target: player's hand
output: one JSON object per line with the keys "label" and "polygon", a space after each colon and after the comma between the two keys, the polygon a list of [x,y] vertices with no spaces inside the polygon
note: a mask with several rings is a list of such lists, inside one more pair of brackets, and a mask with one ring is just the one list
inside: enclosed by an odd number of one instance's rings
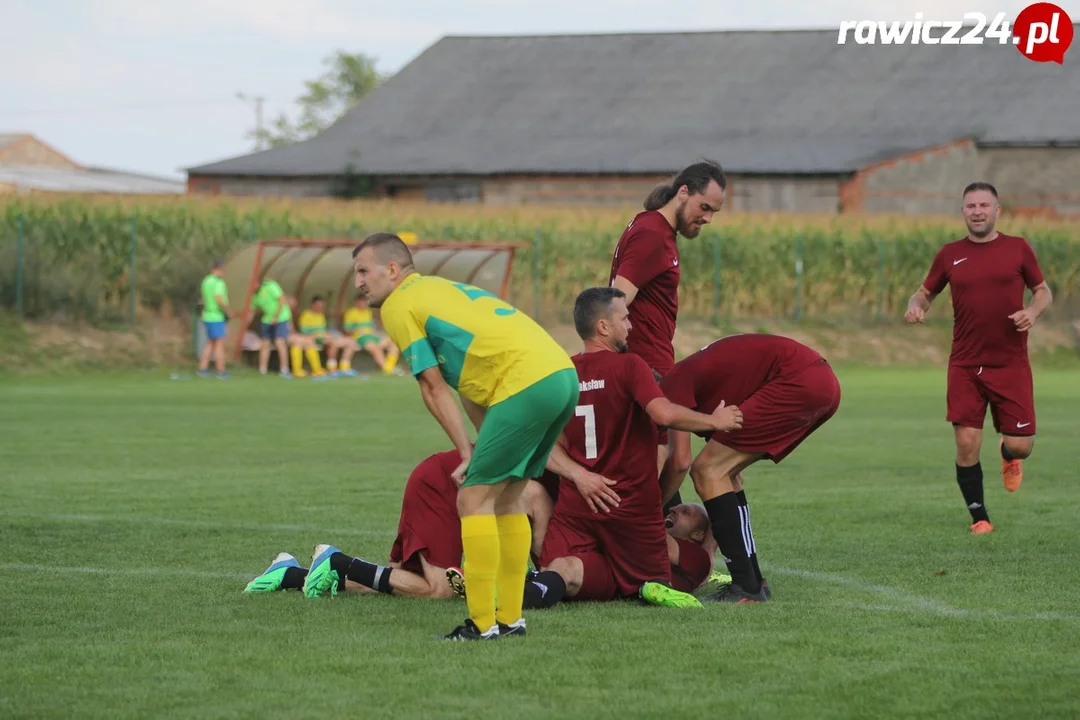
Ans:
{"label": "player's hand", "polygon": [[713,411],[712,415],[716,423],[716,430],[721,431],[736,430],[742,428],[743,418],[743,413],[736,405],[726,406],[724,401],[722,400],[719,406]]}
{"label": "player's hand", "polygon": [[922,307],[914,306],[909,306],[904,316],[906,321],[910,324],[920,324],[924,322],[925,318],[925,312]]}
{"label": "player's hand", "polygon": [[610,513],[612,508],[617,508],[622,500],[612,488],[617,482],[595,473],[587,472],[574,482],[578,492],[582,495],[592,512],[597,513],[601,511],[605,513]]}
{"label": "player's hand", "polygon": [[456,469],[452,472],[451,477],[456,485],[460,488],[465,480],[467,470],[471,462],[471,455],[467,456],[462,456],[463,460]]}
{"label": "player's hand", "polygon": [[1030,309],[1024,309],[1009,316],[1009,319],[1013,320],[1018,331],[1025,332],[1029,330],[1035,324],[1036,316]]}

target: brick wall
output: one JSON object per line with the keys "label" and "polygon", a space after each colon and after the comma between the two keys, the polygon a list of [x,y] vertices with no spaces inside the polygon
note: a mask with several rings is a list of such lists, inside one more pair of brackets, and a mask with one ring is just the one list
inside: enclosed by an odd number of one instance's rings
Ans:
{"label": "brick wall", "polygon": [[971,141],[962,141],[893,159],[867,168],[856,175],[843,189],[845,210],[875,212],[954,215],[960,212],[961,193],[968,183],[978,180],[990,182],[998,189],[1001,204],[1012,212],[1069,215],[1080,214],[1080,148],[977,148]]}
{"label": "brick wall", "polygon": [[188,176],[187,189],[188,194],[209,195],[257,196],[276,197],[320,197],[329,195],[330,178],[267,178],[216,176]]}

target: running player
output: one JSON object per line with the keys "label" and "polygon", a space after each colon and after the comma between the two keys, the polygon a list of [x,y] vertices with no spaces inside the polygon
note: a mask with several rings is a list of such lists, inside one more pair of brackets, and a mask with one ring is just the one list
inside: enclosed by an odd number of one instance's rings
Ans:
{"label": "running player", "polygon": [[742,428],[728,432],[697,433],[709,441],[692,462],[690,439],[688,433],[671,430],[671,452],[660,481],[666,498],[679,488],[688,469],[696,491],[703,500],[717,545],[728,564],[732,582],[705,600],[727,602],[766,601],[771,595],[760,572],[741,472],[762,458],[779,463],[837,411],[840,401],[840,385],[825,359],[810,348],[785,337],[747,333],[720,339],[676,364],[674,369],[659,384],[670,401],[699,409],[714,407],[722,401],[738,405],[746,418]]}
{"label": "running player", "polygon": [[[962,210],[969,235],[944,246],[936,255],[924,283],[911,298],[904,318],[910,323],[922,323],[932,302],[948,285],[951,290],[954,320],[952,345],[947,375],[947,421],[953,423],[956,446],[956,478],[972,519],[971,533],[985,534],[993,531],[985,505],[980,455],[986,410],[989,404],[995,432],[1002,434],[999,446],[1003,484],[1008,493],[1018,490],[1022,481],[1022,460],[1032,453],[1036,427],[1032,373],[1027,350],[1028,332],[1042,313],[1052,304],[1052,295],[1030,244],[1023,238],[998,232],[994,227],[1000,208],[996,189],[988,183],[975,182],[964,188]],[[1034,291],[1029,305],[1024,305],[1025,287]]]}
{"label": "running player", "polygon": [[[678,311],[678,291],[681,275],[677,235],[694,239],[724,203],[727,181],[720,165],[706,161],[687,166],[671,182],[656,187],[644,202],[644,211],[635,216],[624,231],[614,252],[608,284],[625,292],[633,327],[627,340],[629,351],[643,358],[657,375],[663,376],[673,368],[675,361],[673,342]],[[661,429],[658,435],[658,468],[663,466],[667,450],[667,434]],[[677,493],[672,502],[678,504]]]}
{"label": "running player", "polygon": [[[462,458],[452,477],[462,485],[457,497],[466,571],[472,588],[468,595],[469,618],[445,637],[451,640],[480,640],[526,634],[522,606],[532,533],[522,502],[523,480],[539,477],[564,426],[573,415],[578,397],[578,380],[568,354],[533,320],[483,289],[417,273],[409,248],[397,235],[376,232],[353,249],[357,291],[365,294],[372,308],[381,308],[382,323],[418,381],[425,404],[446,432]],[[453,390],[479,428],[475,451],[469,441]]]}

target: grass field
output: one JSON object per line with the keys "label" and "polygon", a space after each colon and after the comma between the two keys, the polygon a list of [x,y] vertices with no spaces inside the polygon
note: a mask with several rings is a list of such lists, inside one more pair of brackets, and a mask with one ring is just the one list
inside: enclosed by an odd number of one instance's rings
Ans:
{"label": "grass field", "polygon": [[515,642],[451,645],[433,640],[465,617],[463,601],[413,601],[377,596],[308,600],[296,593],[246,597],[240,590],[282,549],[307,562],[313,545],[325,541],[375,560],[385,560],[394,536],[403,481],[417,460],[449,446],[409,379],[309,383],[241,374],[230,380],[171,381],[162,375],[0,381],[0,717],[425,717],[430,718],[839,717],[1077,717],[1080,713],[1080,579],[1077,493],[1080,382],[1076,371],[1036,371],[1039,437],[1020,492],[1006,495],[997,472],[996,438],[983,448],[988,506],[997,531],[975,538],[954,480],[951,432],[944,420],[944,370],[840,370],[845,395],[839,415],[782,465],[752,468],[746,479],[763,569],[775,594],[771,605],[669,610],[624,604],[566,606],[529,615],[529,637]]}

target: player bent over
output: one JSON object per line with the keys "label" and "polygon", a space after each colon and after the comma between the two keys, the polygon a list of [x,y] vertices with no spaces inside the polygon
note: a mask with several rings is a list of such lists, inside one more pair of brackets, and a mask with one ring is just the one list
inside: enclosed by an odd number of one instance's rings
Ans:
{"label": "player bent over", "polygon": [[[469,618],[445,637],[449,640],[496,640],[501,634],[524,635],[523,593],[531,543],[531,529],[521,501],[526,479],[539,477],[563,427],[574,412],[579,390],[573,364],[555,340],[529,317],[483,289],[417,273],[409,247],[396,235],[378,232],[362,241],[353,251],[357,290],[366,295],[372,308],[381,308],[381,322],[417,379],[425,405],[447,433],[462,458],[453,478],[462,484],[457,496],[465,562],[472,589],[468,596]],[[467,408],[485,412],[474,450],[469,441],[454,390]]]}
{"label": "player bent over", "polygon": [[[310,569],[306,569],[289,553],[280,553],[268,569],[248,584],[244,592],[255,593],[295,589],[312,598],[343,591],[378,592],[399,596],[437,599],[451,597],[454,593],[446,581],[446,569],[460,565],[462,557],[461,527],[455,500],[458,487],[451,475],[460,463],[460,454],[455,450],[435,454],[425,459],[412,471],[405,486],[397,534],[386,567],[350,556],[329,545],[317,545]],[[546,525],[550,514],[550,501],[538,483],[530,481],[525,497],[537,502],[527,502],[526,512],[537,524]],[[557,588],[553,588],[552,599],[557,600],[556,595]]]}
{"label": "player bent over", "polygon": [[741,428],[725,432],[697,433],[709,441],[691,462],[690,434],[679,431],[670,432],[671,451],[661,479],[665,499],[675,494],[689,468],[696,492],[703,499],[718,547],[727,562],[732,582],[704,600],[726,602],[761,602],[772,596],[760,572],[741,473],[763,457],[778,463],[837,412],[841,394],[839,382],[825,359],[813,350],[789,338],[760,334],[743,334],[720,339],[683,360],[659,383],[669,400],[695,408],[713,408],[722,401],[739,406],[745,419]]}
{"label": "player bent over", "polygon": [[[940,248],[922,285],[911,298],[904,318],[911,324],[923,322],[932,302],[948,285],[951,289],[954,319],[952,344],[947,375],[947,420],[953,424],[956,446],[956,478],[972,520],[971,533],[985,534],[993,531],[985,505],[980,453],[986,410],[989,404],[995,431],[1003,435],[999,443],[1003,484],[1008,493],[1017,491],[1022,481],[1022,460],[1032,453],[1036,426],[1032,374],[1027,347],[1028,331],[1053,300],[1032,247],[1024,238],[1006,235],[994,229],[999,209],[996,189],[987,183],[972,183],[964,189],[962,210],[969,235]],[[1024,307],[1024,288],[1033,290],[1031,303]]]}

